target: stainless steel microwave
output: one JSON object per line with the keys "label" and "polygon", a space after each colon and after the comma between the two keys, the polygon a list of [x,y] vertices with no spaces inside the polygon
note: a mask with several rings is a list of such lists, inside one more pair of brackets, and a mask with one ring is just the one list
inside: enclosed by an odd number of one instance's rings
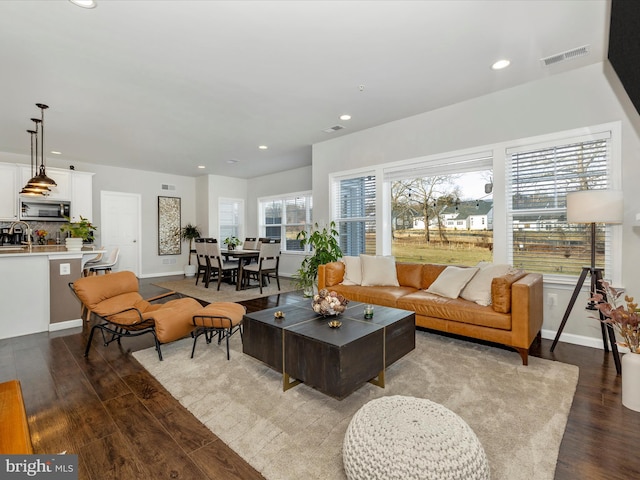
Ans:
{"label": "stainless steel microwave", "polygon": [[32,200],[20,199],[20,220],[43,221],[66,221],[65,217],[70,217],[70,202],[66,201],[46,200]]}

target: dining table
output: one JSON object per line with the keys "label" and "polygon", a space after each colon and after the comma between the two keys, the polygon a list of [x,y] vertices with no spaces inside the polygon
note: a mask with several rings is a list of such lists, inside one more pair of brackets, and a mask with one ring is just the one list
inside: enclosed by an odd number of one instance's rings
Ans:
{"label": "dining table", "polygon": [[254,259],[259,259],[260,250],[240,249],[221,249],[220,252],[225,258],[225,262],[231,257],[239,259],[239,265],[236,284],[236,290],[241,290],[242,284],[243,266],[248,264]]}

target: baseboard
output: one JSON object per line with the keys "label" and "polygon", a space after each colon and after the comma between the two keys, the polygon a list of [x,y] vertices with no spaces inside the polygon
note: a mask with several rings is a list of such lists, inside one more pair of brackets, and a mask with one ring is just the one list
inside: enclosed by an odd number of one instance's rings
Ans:
{"label": "baseboard", "polygon": [[83,319],[78,319],[74,320],[70,320],[61,322],[51,323],[49,326],[49,331],[55,331],[72,328],[78,327],[82,327],[83,323]]}
{"label": "baseboard", "polygon": [[[598,338],[590,337],[579,335],[572,334],[562,333],[559,339],[562,342],[604,350],[602,338]],[[542,329],[541,334],[542,338],[551,340],[555,339],[557,332],[549,330]]]}
{"label": "baseboard", "polygon": [[[148,278],[163,277],[168,276],[183,275],[184,277],[184,270],[178,270],[180,271],[168,272],[157,273],[145,274],[141,274],[137,277],[139,278]],[[193,276],[195,282],[195,275],[194,277]]]}

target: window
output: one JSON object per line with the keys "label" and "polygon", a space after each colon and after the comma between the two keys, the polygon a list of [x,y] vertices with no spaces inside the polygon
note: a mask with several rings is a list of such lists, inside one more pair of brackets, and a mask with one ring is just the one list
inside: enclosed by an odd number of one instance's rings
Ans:
{"label": "window", "polygon": [[362,253],[371,254],[376,254],[376,187],[375,174],[358,176],[337,178],[332,181],[333,193],[333,218],[340,236],[339,241],[342,252],[346,256],[356,256]]}
{"label": "window", "polygon": [[222,243],[224,239],[233,236],[238,238],[242,238],[242,225],[244,221],[244,200],[240,199],[233,199],[219,198],[219,228],[220,242]]}
{"label": "window", "polygon": [[384,176],[390,190],[391,231],[384,234],[391,237],[391,252],[398,260],[406,262],[475,265],[481,261],[493,261],[493,210],[492,151],[480,151],[445,157],[436,157],[415,161],[384,169]]}
{"label": "window", "polygon": [[304,230],[311,231],[312,207],[312,199],[311,192],[302,192],[285,196],[273,197],[259,199],[260,211],[260,229],[262,236],[281,240],[282,251],[303,251],[297,238],[298,233]]}
{"label": "window", "polygon": [[[589,224],[568,224],[566,214],[566,193],[578,190],[610,188],[612,181],[611,131],[560,140],[547,144],[507,149],[508,172],[507,201],[507,230],[510,260],[514,266],[541,273],[564,275],[578,275],[584,265],[590,265],[591,242]],[[605,272],[611,272],[612,227],[596,224],[596,266],[605,268]]]}

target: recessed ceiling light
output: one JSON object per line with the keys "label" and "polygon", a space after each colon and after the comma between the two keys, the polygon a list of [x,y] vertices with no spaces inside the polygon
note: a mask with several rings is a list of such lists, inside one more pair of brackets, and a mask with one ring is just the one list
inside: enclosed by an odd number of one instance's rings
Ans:
{"label": "recessed ceiling light", "polygon": [[344,114],[339,117],[340,120],[350,120],[352,118],[351,115],[347,114]]}
{"label": "recessed ceiling light", "polygon": [[260,145],[258,148],[262,150],[264,150],[268,149],[268,146],[264,145]]}
{"label": "recessed ceiling light", "polygon": [[63,152],[55,151],[50,151],[51,154],[57,155],[61,155],[62,153]]}
{"label": "recessed ceiling light", "polygon": [[204,169],[207,168],[203,165],[198,165],[197,168],[200,169]]}
{"label": "recessed ceiling light", "polygon": [[502,59],[495,62],[491,67],[494,70],[500,70],[505,68],[509,66],[510,65],[510,61],[506,59]]}
{"label": "recessed ceiling light", "polygon": [[90,9],[94,8],[98,5],[96,0],[68,0],[75,5],[83,8]]}

